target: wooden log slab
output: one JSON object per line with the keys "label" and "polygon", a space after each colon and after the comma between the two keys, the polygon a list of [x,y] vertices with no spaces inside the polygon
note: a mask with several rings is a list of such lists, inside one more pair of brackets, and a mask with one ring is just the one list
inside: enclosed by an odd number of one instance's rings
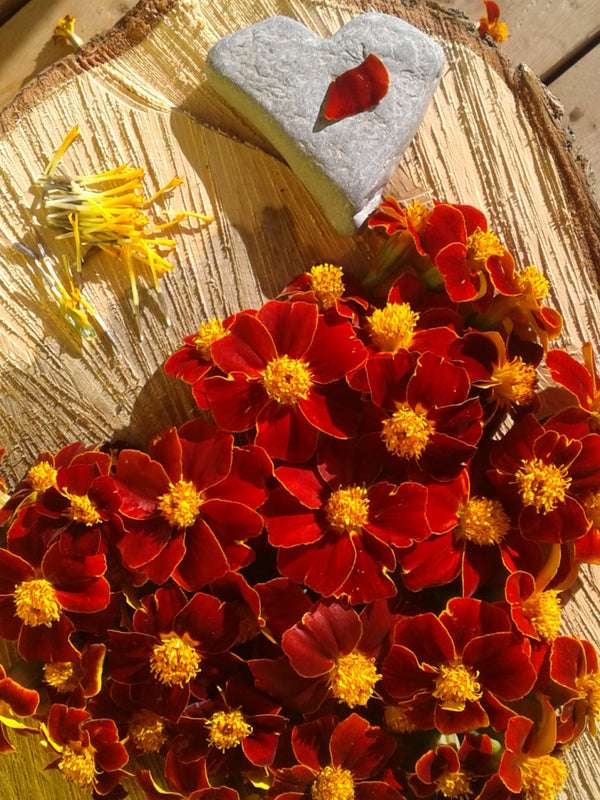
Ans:
{"label": "wooden log slab", "polygon": [[[143,446],[152,435],[189,417],[195,407],[188,391],[161,372],[164,360],[202,320],[256,305],[276,294],[291,276],[326,260],[361,274],[371,266],[377,247],[375,235],[365,231],[350,239],[337,235],[325,221],[317,206],[271,147],[215,97],[206,85],[202,63],[211,45],[225,34],[274,14],[287,14],[326,37],[363,10],[372,9],[401,16],[438,40],[447,54],[445,74],[420,129],[388,188],[400,198],[428,195],[481,208],[521,268],[533,262],[550,280],[555,304],[566,320],[560,345],[577,354],[583,341],[600,339],[596,265],[600,262],[600,215],[570,139],[558,123],[553,102],[531,70],[513,65],[498,50],[478,41],[472,24],[440,6],[418,0],[256,0],[252,4],[241,0],[143,0],[107,34],[50,68],[21,92],[0,118],[0,443],[8,449],[1,469],[12,486],[41,449],[54,450],[77,438],[89,444],[116,437]],[[175,269],[162,280],[163,292],[172,325],[168,328],[148,279],[141,293],[143,342],[139,341],[127,292],[128,280],[121,264],[98,252],[86,264],[86,292],[114,335],[117,349],[103,336],[86,346],[60,317],[42,281],[11,245],[31,235],[31,185],[74,123],[80,125],[83,137],[64,155],[64,167],[76,173],[98,172],[124,163],[146,164],[148,195],[178,174],[186,180],[165,205],[214,215],[213,223],[184,222],[176,232]],[[0,759],[3,794],[6,800],[75,798],[81,795],[54,773],[38,774],[29,766],[49,761],[36,741],[18,740],[20,754]],[[577,800],[597,796],[600,785],[600,752],[597,745],[585,738],[567,755],[571,774],[565,796]],[[564,629],[599,643],[598,592],[588,572],[567,611]],[[53,258],[74,253],[70,242],[55,242],[46,230],[43,242]],[[131,797],[143,796],[134,785]]]}

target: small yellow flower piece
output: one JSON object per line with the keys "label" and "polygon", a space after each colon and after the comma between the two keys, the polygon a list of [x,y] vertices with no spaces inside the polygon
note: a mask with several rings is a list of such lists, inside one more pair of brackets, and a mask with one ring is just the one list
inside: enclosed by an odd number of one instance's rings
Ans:
{"label": "small yellow flower piece", "polygon": [[155,678],[161,683],[167,686],[183,686],[191,681],[200,670],[201,656],[189,641],[173,633],[162,637],[161,643],[154,646],[150,662],[150,669]]}
{"label": "small yellow flower piece", "polygon": [[562,605],[558,590],[548,590],[541,592],[536,592],[523,603],[523,613],[529,619],[540,638],[551,642],[555,640],[559,633]]}
{"label": "small yellow flower piece", "polygon": [[362,528],[368,520],[369,504],[366,488],[355,486],[339,489],[333,492],[327,502],[325,509],[328,523],[333,526],[350,532]]}
{"label": "small yellow flower piece", "polygon": [[452,800],[466,800],[473,795],[473,791],[470,785],[470,780],[466,774],[460,771],[456,772],[446,771],[435,780],[435,784],[436,788],[443,796]]}
{"label": "small yellow flower piece", "polygon": [[524,363],[520,356],[493,368],[491,379],[493,395],[503,407],[511,407],[515,405],[526,405],[532,402],[535,396],[535,390],[537,375],[534,365]]}
{"label": "small yellow flower piece", "polygon": [[224,329],[223,320],[217,318],[213,318],[201,324],[195,337],[194,342],[201,353],[204,359],[208,361],[212,360],[211,349],[211,345],[223,338],[229,332]]}
{"label": "small yellow flower piece", "polygon": [[416,730],[416,725],[410,721],[404,710],[400,706],[384,705],[384,725],[387,730],[393,733],[410,733]]}
{"label": "small yellow flower piece", "polygon": [[239,745],[253,732],[253,727],[245,720],[240,708],[228,711],[221,711],[215,712],[205,724],[209,731],[208,740],[209,744],[223,752]]}
{"label": "small yellow flower piece", "polygon": [[55,485],[57,472],[55,468],[47,461],[42,461],[34,465],[28,470],[27,477],[31,484],[33,491],[41,493],[51,486]]}
{"label": "small yellow flower piece", "polygon": [[477,25],[478,33],[481,39],[487,34],[497,43],[503,43],[508,37],[508,28],[505,22],[500,19],[500,8],[498,4],[492,0],[482,0],[486,10],[485,16],[481,17]]}
{"label": "small yellow flower piece", "polygon": [[21,582],[14,589],[15,613],[27,626],[36,627],[43,625],[50,628],[53,623],[59,620],[61,615],[61,608],[56,596],[54,588],[50,582],[43,578]]}
{"label": "small yellow flower piece", "polygon": [[575,685],[578,691],[578,697],[586,701],[588,708],[588,724],[590,733],[595,737],[597,734],[597,721],[600,720],[600,673],[596,672],[592,672],[586,674],[580,678],[576,678]]}
{"label": "small yellow flower piece", "polygon": [[545,276],[533,265],[529,265],[528,267],[516,273],[515,278],[516,285],[520,292],[524,294],[531,293],[537,302],[547,299],[550,289],[549,283]]}
{"label": "small yellow flower piece", "polygon": [[537,758],[528,758],[521,764],[522,786],[521,791],[525,800],[555,800],[565,784],[568,772],[567,767],[561,760],[549,755],[544,755]]}
{"label": "small yellow flower piece", "polygon": [[327,263],[313,266],[310,271],[310,284],[322,310],[326,310],[334,306],[336,300],[343,296],[345,286],[342,281],[343,271],[341,267],[337,267]]}
{"label": "small yellow flower piece", "polygon": [[58,769],[63,773],[65,777],[71,781],[80,789],[87,791],[91,789],[95,772],[95,764],[94,757],[90,749],[82,746],[79,742],[79,747],[76,749],[66,745],[63,751],[62,756],[58,764]]}
{"label": "small yellow flower piece", "polygon": [[169,491],[158,498],[157,509],[172,526],[181,529],[190,527],[198,517],[203,500],[201,493],[196,490],[193,482],[181,480],[170,487]]}
{"label": "small yellow flower piece", "polygon": [[459,510],[459,522],[456,529],[456,534],[479,546],[488,546],[500,543],[508,533],[510,528],[510,520],[499,500],[481,497],[473,497],[468,502],[466,506]]}
{"label": "small yellow flower piece", "polygon": [[262,374],[262,383],[269,397],[282,405],[295,405],[299,400],[308,398],[312,385],[312,379],[307,365],[301,360],[290,358],[287,354],[271,360]]}
{"label": "small yellow flower piece", "polygon": [[327,766],[319,771],[314,782],[311,787],[311,796],[312,800],[354,800],[355,795],[353,778],[350,771],[339,767],[335,767]]}
{"label": "small yellow flower piece", "polygon": [[567,491],[572,481],[565,466],[558,466],[552,463],[547,464],[538,458],[525,461],[521,468],[516,472],[515,480],[524,505],[533,505],[538,513],[546,514],[554,510],[558,504],[564,502]]}
{"label": "small yellow flower piece", "polygon": [[366,705],[373,694],[374,688],[381,675],[377,673],[374,658],[368,658],[360,652],[353,651],[349,654],[340,656],[336,661],[330,675],[329,682],[330,691],[335,698],[345,703],[351,708]]}
{"label": "small yellow flower piece", "polygon": [[88,527],[91,527],[100,523],[102,519],[93,502],[87,495],[76,495],[65,492],[71,503],[64,513],[71,521],[81,523]]}
{"label": "small yellow flower piece", "polygon": [[470,256],[476,260],[480,260],[484,261],[491,256],[495,255],[500,256],[504,255],[505,250],[501,244],[499,238],[493,233],[489,231],[485,232],[478,228],[467,239],[466,245]]}
{"label": "small yellow flower piece", "polygon": [[375,310],[373,314],[366,319],[369,325],[369,335],[372,343],[380,351],[394,353],[401,349],[408,349],[412,341],[415,327],[419,318],[419,313],[413,311],[408,303],[388,303],[384,308]]}
{"label": "small yellow flower piece", "polygon": [[389,419],[384,420],[382,427],[382,438],[386,447],[389,452],[402,458],[418,459],[422,454],[435,430],[434,423],[427,418],[425,411],[421,412],[414,410],[407,404],[401,404]]}
{"label": "small yellow flower piece", "polygon": [[474,673],[458,660],[452,663],[441,665],[438,669],[438,676],[436,680],[436,687],[432,694],[441,701],[441,706],[444,710],[455,711],[463,711],[468,701],[478,701],[483,695],[481,686],[477,680],[478,672]]}
{"label": "small yellow flower piece", "polygon": [[128,736],[135,748],[147,754],[159,751],[166,740],[166,735],[164,731],[164,723],[162,719],[151,711],[145,709],[141,709],[134,712],[128,727]]}
{"label": "small yellow flower piece", "polygon": [[58,662],[54,663],[46,662],[43,667],[44,682],[61,693],[66,693],[74,690],[77,686],[77,681],[73,680],[74,676],[74,666],[72,662]]}
{"label": "small yellow flower piece", "polygon": [[53,32],[53,41],[56,45],[59,41],[64,41],[76,50],[80,48],[84,43],[82,39],[74,33],[76,18],[75,16],[68,14],[65,17],[60,19]]}

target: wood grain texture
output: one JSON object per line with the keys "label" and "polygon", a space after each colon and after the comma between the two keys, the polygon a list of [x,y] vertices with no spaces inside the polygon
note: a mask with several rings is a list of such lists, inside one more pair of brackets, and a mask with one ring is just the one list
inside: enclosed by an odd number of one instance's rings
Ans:
{"label": "wood grain texture", "polygon": [[[334,262],[358,273],[367,270],[375,249],[374,236],[364,232],[351,239],[339,237],[328,227],[316,205],[270,147],[211,93],[204,81],[203,60],[211,44],[230,31],[276,13],[290,14],[322,35],[331,34],[365,7],[359,2],[295,0],[214,0],[209,5],[191,0],[143,2],[109,35],[55,66],[0,115],[0,308],[0,441],[9,449],[2,468],[13,485],[40,449],[55,449],[78,437],[89,443],[116,436],[141,445],[152,435],[194,413],[190,393],[162,373],[161,365],[180,339],[207,318],[254,306],[276,293],[291,276],[320,261]],[[481,207],[521,267],[534,262],[550,278],[555,302],[565,317],[564,347],[575,353],[585,339],[600,340],[600,311],[594,265],[600,262],[600,218],[584,175],[555,116],[554,107],[530,69],[516,68],[496,50],[481,44],[454,14],[425,4],[382,1],[368,5],[401,16],[440,40],[448,57],[445,74],[424,121],[389,188],[403,198],[420,192]],[[41,281],[10,245],[31,235],[30,184],[75,122],[81,124],[82,138],[64,157],[65,168],[90,173],[128,162],[146,165],[148,194],[179,173],[187,182],[167,202],[169,206],[214,214],[212,224],[185,223],[176,233],[175,269],[161,283],[173,326],[166,327],[153,292],[142,291],[143,343],[138,341],[121,265],[97,254],[86,264],[85,289],[116,337],[118,352],[104,339],[85,347],[57,316]],[[77,797],[78,793],[47,774],[23,786],[18,757],[10,756],[4,796],[9,800]],[[578,746],[568,759],[576,773],[568,788],[568,800],[583,800],[599,793],[598,745]],[[598,592],[588,576],[566,615],[565,628],[598,642]],[[54,260],[73,250],[44,232],[44,242]]]}

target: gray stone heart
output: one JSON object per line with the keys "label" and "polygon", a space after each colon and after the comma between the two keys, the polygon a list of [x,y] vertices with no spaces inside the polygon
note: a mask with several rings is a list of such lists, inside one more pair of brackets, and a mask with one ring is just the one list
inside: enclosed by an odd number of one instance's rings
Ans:
{"label": "gray stone heart", "polygon": [[[422,120],[442,73],[444,58],[442,48],[422,32],[399,18],[370,11],[355,18],[326,40],[291,18],[280,16],[272,17],[224,37],[212,47],[207,56],[206,73],[209,85],[276,147],[322,208],[326,217],[337,231],[351,236],[379,202],[383,189],[396,168]],[[320,116],[329,85],[339,75],[361,64],[370,53],[375,53],[384,63],[391,75],[388,94],[373,109],[324,125]]]}

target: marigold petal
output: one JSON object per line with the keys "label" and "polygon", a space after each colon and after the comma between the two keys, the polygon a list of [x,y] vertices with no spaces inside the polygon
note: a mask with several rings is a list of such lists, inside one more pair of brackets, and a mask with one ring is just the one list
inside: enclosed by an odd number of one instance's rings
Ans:
{"label": "marigold petal", "polygon": [[333,766],[349,770],[356,781],[361,781],[372,777],[382,770],[396,748],[396,743],[393,737],[378,727],[373,727],[357,713],[353,713],[338,724],[332,734],[330,742],[331,762]]}

